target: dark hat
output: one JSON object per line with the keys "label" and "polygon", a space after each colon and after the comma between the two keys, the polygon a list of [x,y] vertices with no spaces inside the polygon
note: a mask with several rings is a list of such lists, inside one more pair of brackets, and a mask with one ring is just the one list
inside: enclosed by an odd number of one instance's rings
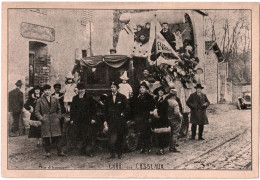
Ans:
{"label": "dark hat", "polygon": [[61,84],[57,83],[58,84],[54,84],[53,88],[54,86],[54,89],[58,88],[61,89]]}
{"label": "dark hat", "polygon": [[200,89],[204,89],[204,87],[200,84],[198,84],[193,88],[198,89],[199,88]]}
{"label": "dark hat", "polygon": [[39,85],[35,85],[37,86],[34,86],[33,91],[35,91],[37,89],[41,90],[42,89]]}
{"label": "dark hat", "polygon": [[117,53],[117,50],[115,48],[111,48],[113,49],[110,49],[110,53],[113,52]]}
{"label": "dark hat", "polygon": [[99,101],[105,101],[108,96],[107,94],[102,94],[99,99],[101,100]]}
{"label": "dark hat", "polygon": [[166,93],[166,92],[163,86],[161,86],[157,88],[153,91],[153,94],[158,95],[158,93],[161,89],[164,93],[165,95]]}
{"label": "dark hat", "polygon": [[20,86],[23,85],[23,84],[21,80],[18,80],[15,84],[16,86]]}
{"label": "dark hat", "polygon": [[51,89],[51,86],[49,84],[45,84],[47,85],[44,85],[42,89],[43,91],[47,89]]}
{"label": "dark hat", "polygon": [[146,82],[142,81],[139,87],[139,89],[142,85],[143,86],[148,90],[149,90],[149,88]]}
{"label": "dark hat", "polygon": [[81,83],[78,83],[77,88],[80,89],[85,89],[85,84],[83,82],[79,82]]}
{"label": "dark hat", "polygon": [[114,85],[118,88],[116,89],[119,89],[119,84],[116,82],[111,82],[111,86]]}

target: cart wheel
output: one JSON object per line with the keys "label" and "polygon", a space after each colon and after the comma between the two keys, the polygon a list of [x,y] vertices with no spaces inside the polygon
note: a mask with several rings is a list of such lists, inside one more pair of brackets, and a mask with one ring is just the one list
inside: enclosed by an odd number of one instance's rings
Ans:
{"label": "cart wheel", "polygon": [[67,150],[68,152],[74,150],[72,149],[76,148],[76,136],[74,132],[75,132],[74,130],[74,126],[70,124],[67,128],[66,131],[66,138]]}
{"label": "cart wheel", "polygon": [[129,133],[126,137],[126,146],[127,150],[131,151],[135,151],[137,148],[138,144],[138,140],[139,136],[138,135],[133,133]]}

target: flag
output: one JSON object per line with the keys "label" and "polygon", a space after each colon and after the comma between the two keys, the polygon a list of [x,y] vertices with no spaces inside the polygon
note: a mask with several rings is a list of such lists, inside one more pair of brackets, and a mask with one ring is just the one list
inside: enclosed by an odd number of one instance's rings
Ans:
{"label": "flag", "polygon": [[162,28],[158,21],[154,18],[155,19],[151,21],[150,36],[149,45],[148,45],[150,50],[149,51],[150,55],[149,53],[150,56],[152,52],[152,50],[156,39],[156,52],[159,53],[159,52],[164,53],[171,53],[175,55],[178,59],[179,60],[181,60],[177,53],[176,53],[167,41],[160,32]]}

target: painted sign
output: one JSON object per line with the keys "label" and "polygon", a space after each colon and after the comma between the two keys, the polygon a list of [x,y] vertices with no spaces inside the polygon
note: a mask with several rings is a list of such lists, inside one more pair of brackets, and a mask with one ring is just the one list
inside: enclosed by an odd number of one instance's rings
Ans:
{"label": "painted sign", "polygon": [[20,27],[21,34],[24,38],[28,38],[33,39],[45,41],[52,42],[55,40],[55,30],[52,28],[42,26],[23,22]]}

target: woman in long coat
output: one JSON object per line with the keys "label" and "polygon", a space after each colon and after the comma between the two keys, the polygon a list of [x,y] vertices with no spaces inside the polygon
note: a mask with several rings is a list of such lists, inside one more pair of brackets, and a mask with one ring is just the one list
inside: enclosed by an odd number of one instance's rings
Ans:
{"label": "woman in long coat", "polygon": [[140,133],[139,142],[140,140],[141,149],[141,153],[148,153],[148,155],[151,151],[151,137],[152,133],[151,128],[151,123],[149,119],[150,117],[150,112],[153,111],[155,103],[154,102],[153,96],[148,93],[149,88],[145,82],[144,82],[140,84],[139,89],[139,94],[134,100],[135,104],[134,109],[134,118],[137,125],[138,130]]}
{"label": "woman in long coat", "polygon": [[[156,88],[153,93],[154,94],[158,96],[155,99],[155,109],[157,109],[157,119],[155,116],[154,120],[153,125],[154,123],[154,128],[164,128],[169,126],[169,124],[167,114],[167,102],[165,99],[164,95],[166,94],[165,90],[162,86],[157,88]],[[160,149],[159,150],[156,154],[159,155],[163,155],[164,153],[164,149],[167,145],[168,143],[169,135],[166,133],[160,133],[162,134],[157,134],[158,145]]]}
{"label": "woman in long coat", "polygon": [[[35,86],[29,93],[29,97],[24,106],[24,108],[30,112],[31,113],[30,118],[30,120],[37,121],[38,121],[37,116],[36,118],[35,111],[36,102],[40,97],[41,99],[41,91],[39,86]],[[39,140],[41,137],[41,126],[38,126],[38,127],[30,125],[29,133],[28,137],[31,138],[36,138],[37,140],[37,147],[41,146],[40,145],[40,140]]]}
{"label": "woman in long coat", "polygon": [[186,103],[191,110],[191,116],[190,121],[192,124],[192,135],[191,139],[195,139],[197,125],[199,125],[199,140],[204,140],[203,135],[204,125],[207,125],[208,123],[208,118],[206,113],[206,109],[209,105],[210,103],[208,99],[207,98],[206,94],[202,93],[201,91],[204,87],[203,88],[201,84],[197,84],[195,87],[196,91],[195,93],[191,94]]}

